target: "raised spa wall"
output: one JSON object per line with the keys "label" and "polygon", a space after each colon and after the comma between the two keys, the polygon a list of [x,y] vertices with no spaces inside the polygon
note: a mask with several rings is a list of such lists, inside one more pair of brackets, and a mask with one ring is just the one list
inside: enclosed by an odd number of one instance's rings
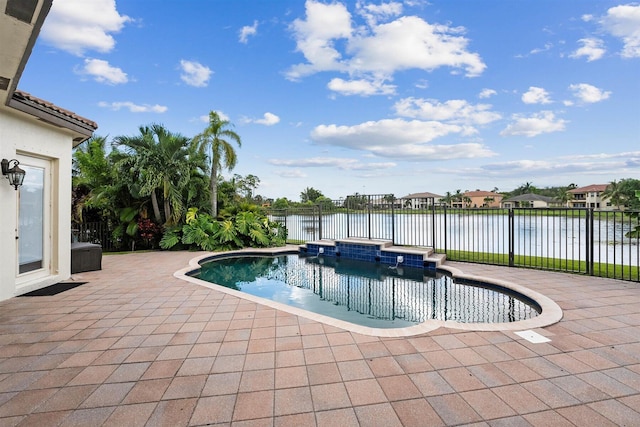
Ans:
{"label": "raised spa wall", "polygon": [[[397,264],[406,267],[424,268],[430,270],[435,270],[444,262],[445,256],[441,254],[435,254],[431,248],[409,248],[398,246],[394,246],[388,241],[357,239],[347,240],[324,240],[309,242],[299,247],[300,253],[304,255],[311,256],[351,259],[370,262],[374,262],[393,266]],[[402,263],[398,262],[398,256],[402,256]]]}

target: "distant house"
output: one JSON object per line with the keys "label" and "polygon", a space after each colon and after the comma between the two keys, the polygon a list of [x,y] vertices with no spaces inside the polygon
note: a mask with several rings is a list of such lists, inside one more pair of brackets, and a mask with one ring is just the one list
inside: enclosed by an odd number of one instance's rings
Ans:
{"label": "distant house", "polygon": [[558,207],[562,207],[562,202],[554,198],[531,193],[512,197],[501,201],[501,207],[506,208],[528,207],[537,208]]}
{"label": "distant house", "polygon": [[607,189],[608,184],[593,184],[588,186],[576,188],[568,191],[573,197],[568,203],[569,207],[576,208],[591,208],[605,210],[612,210],[613,208],[609,199],[602,197],[602,193]]}
{"label": "distant house", "polygon": [[401,198],[402,203],[402,207],[416,209],[425,209],[435,205],[436,206],[440,206],[444,204],[442,200],[443,196],[428,192],[422,192],[420,193],[415,193],[409,194]]}
{"label": "distant house", "polygon": [[483,191],[477,190],[475,191],[467,191],[462,195],[468,200],[460,202],[461,201],[455,202],[455,207],[469,207],[473,208],[488,207],[494,207],[499,208],[504,195],[498,193],[487,191]]}
{"label": "distant house", "polygon": [[[26,172],[22,186],[15,189],[0,175],[0,301],[69,279],[71,272],[71,184],[72,148],[91,137],[97,126],[94,122],[17,89],[18,82],[53,0],[0,0],[0,159],[7,160],[7,170],[17,166]],[[51,80],[51,84],[55,84],[54,76],[42,76]]]}

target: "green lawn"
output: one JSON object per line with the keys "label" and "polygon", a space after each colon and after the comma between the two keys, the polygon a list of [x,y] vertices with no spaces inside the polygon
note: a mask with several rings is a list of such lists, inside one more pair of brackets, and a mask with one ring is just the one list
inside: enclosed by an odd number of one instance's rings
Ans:
{"label": "green lawn", "polygon": [[[533,256],[515,255],[513,266],[540,269],[561,271],[588,274],[588,266],[585,261],[567,260]],[[485,253],[451,250],[447,251],[447,260],[456,261],[482,263],[509,266],[509,258],[507,254]],[[639,267],[606,264],[598,263],[594,263],[593,270],[593,276],[640,281],[640,271]],[[441,250],[435,252],[445,252]]]}

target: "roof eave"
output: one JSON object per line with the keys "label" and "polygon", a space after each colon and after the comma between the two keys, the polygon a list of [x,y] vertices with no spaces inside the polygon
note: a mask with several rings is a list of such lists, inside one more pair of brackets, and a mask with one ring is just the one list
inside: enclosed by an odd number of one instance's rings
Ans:
{"label": "roof eave", "polygon": [[97,128],[88,124],[52,110],[21,97],[16,97],[15,93],[8,102],[8,106],[17,110],[35,117],[38,119],[55,126],[67,129],[76,134],[73,139],[73,146],[75,147],[92,136]]}
{"label": "roof eave", "polygon": [[11,104],[13,95],[17,88],[18,83],[29,59],[41,29],[50,10],[53,0],[43,0],[42,6],[39,12],[35,23],[34,24],[34,28],[27,43],[27,45],[14,76],[11,81],[7,90],[7,96],[5,105],[9,106]]}

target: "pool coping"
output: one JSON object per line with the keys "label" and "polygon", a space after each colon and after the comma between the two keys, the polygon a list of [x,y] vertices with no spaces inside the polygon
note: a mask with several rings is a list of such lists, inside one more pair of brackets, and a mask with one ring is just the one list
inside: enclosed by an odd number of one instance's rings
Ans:
{"label": "pool coping", "polygon": [[429,320],[417,325],[407,327],[382,329],[363,326],[315,313],[285,304],[249,294],[205,281],[189,275],[193,271],[201,268],[201,261],[221,256],[229,256],[246,254],[277,255],[299,253],[298,246],[288,245],[283,247],[271,248],[253,248],[222,252],[209,252],[191,259],[188,266],[175,272],[173,276],[179,279],[201,286],[231,295],[311,320],[319,322],[359,334],[380,337],[405,337],[414,336],[430,332],[442,327],[460,330],[475,331],[519,331],[545,327],[559,322],[563,316],[562,309],[551,299],[524,286],[504,280],[464,273],[461,269],[446,265],[446,262],[437,268],[446,271],[455,279],[480,282],[505,288],[521,294],[535,301],[540,307],[542,312],[534,318],[508,323],[461,323],[453,321]]}

